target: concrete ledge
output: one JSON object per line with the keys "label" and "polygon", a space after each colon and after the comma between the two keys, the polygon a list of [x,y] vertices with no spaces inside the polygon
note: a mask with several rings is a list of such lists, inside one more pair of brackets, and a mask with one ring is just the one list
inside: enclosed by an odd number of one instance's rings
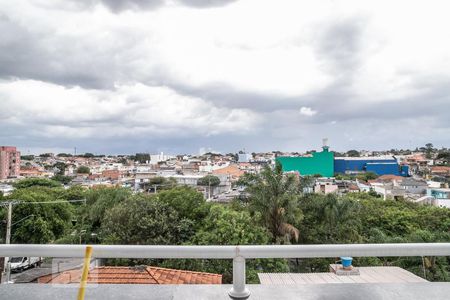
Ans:
{"label": "concrete ledge", "polygon": [[[354,299],[374,300],[383,299],[409,300],[418,299],[449,299],[450,291],[450,283],[408,283],[406,284],[328,284],[306,285],[284,285],[280,286],[262,285],[248,285],[251,295],[249,299],[293,299],[308,300],[331,299],[335,300]],[[202,300],[212,299],[217,300],[229,300],[228,291],[232,289],[230,285],[93,285],[89,285],[86,294],[86,300],[121,300],[126,299],[187,300],[191,299]],[[78,285],[17,284],[0,285],[0,299],[47,300],[76,299]]]}

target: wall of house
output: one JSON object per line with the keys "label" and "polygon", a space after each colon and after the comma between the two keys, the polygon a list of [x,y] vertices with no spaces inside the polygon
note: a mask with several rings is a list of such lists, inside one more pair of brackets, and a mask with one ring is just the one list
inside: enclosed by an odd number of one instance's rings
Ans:
{"label": "wall of house", "polygon": [[335,158],[334,163],[334,169],[336,173],[340,173],[344,174],[348,173],[373,172],[379,175],[388,175],[388,174],[400,176],[408,176],[409,170],[408,166],[400,166],[395,158],[388,159],[384,158],[351,158],[341,157],[339,158]]}
{"label": "wall of house", "polygon": [[382,162],[384,163],[367,163],[365,169],[368,172],[372,172],[378,175],[395,175],[400,176],[400,173],[399,166],[397,162],[389,163]]}
{"label": "wall of house", "polygon": [[334,177],[334,152],[329,152],[327,147],[325,147],[322,152],[314,152],[311,157],[277,157],[276,160],[277,162],[281,163],[284,172],[288,172],[295,171],[299,172],[301,176],[314,175],[319,174],[324,177]]}

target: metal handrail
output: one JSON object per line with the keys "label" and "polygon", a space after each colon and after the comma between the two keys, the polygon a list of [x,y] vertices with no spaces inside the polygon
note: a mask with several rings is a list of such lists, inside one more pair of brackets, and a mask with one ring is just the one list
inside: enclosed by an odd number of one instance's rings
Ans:
{"label": "metal handrail", "polygon": [[[245,260],[259,258],[310,258],[347,256],[364,257],[413,256],[450,256],[450,243],[400,243],[398,244],[337,244],[315,245],[263,245],[229,246],[167,246],[145,245],[93,245],[93,257],[100,258],[161,258],[210,259],[233,259],[233,287],[229,294],[232,299],[245,299],[249,297],[250,293],[245,286]],[[25,244],[5,244],[0,246],[0,257],[24,256],[53,257],[84,257],[85,245],[47,245]]]}

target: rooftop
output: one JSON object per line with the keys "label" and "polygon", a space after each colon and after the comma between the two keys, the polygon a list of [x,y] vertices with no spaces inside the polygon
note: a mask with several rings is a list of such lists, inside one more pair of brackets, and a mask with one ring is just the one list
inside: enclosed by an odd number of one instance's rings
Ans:
{"label": "rooftop", "polygon": [[368,157],[370,156],[366,157],[335,157],[336,160],[352,160],[357,161],[362,160],[366,161],[375,160],[379,161],[382,160],[386,160],[393,161],[396,159],[392,156],[381,156],[377,157],[372,156]]}
{"label": "rooftop", "polygon": [[[111,267],[105,266],[103,267],[96,267],[89,271],[88,279],[88,283],[111,284],[222,284],[222,275],[208,273],[180,270],[148,266],[128,267]],[[43,276],[38,279],[38,283],[66,284],[79,283],[82,271],[81,269],[64,271],[60,273]]]}
{"label": "rooftop", "polygon": [[412,283],[427,282],[426,280],[403,269],[398,267],[385,267],[358,267],[360,275],[337,275],[331,272],[321,273],[262,273],[258,274],[261,284],[286,285],[323,284],[334,283],[332,284],[343,283],[349,284],[354,283]]}

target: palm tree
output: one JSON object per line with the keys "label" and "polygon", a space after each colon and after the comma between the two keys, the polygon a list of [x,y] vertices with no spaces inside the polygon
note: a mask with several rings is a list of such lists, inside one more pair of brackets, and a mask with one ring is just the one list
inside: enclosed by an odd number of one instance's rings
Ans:
{"label": "palm tree", "polygon": [[299,235],[299,230],[292,224],[301,220],[302,216],[301,210],[298,205],[299,195],[298,189],[299,185],[297,178],[293,175],[289,174],[283,174],[281,164],[277,163],[274,169],[267,166],[258,174],[246,174],[240,183],[246,186],[246,191],[250,194],[249,199],[249,206],[252,211],[260,214],[265,225],[270,232],[274,243],[289,243],[291,239],[298,241]]}
{"label": "palm tree", "polygon": [[355,224],[357,220],[355,217],[360,209],[359,204],[354,201],[347,199],[340,198],[333,194],[327,194],[325,197],[322,207],[321,215],[326,225],[328,235],[327,238],[329,242],[333,242],[346,240],[350,240],[354,241],[358,236],[357,224]]}

